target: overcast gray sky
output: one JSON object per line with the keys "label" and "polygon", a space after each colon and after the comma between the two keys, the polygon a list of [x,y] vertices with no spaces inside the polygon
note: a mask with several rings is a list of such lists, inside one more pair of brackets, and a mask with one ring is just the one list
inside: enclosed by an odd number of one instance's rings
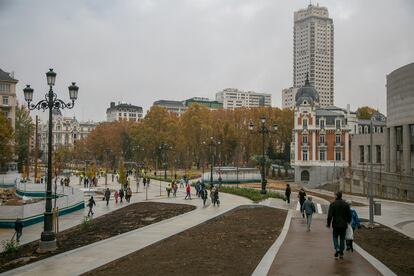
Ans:
{"label": "overcast gray sky", "polygon": [[[105,113],[110,101],[123,101],[149,108],[155,100],[164,99],[181,100],[195,96],[214,98],[216,92],[228,87],[271,93],[274,106],[281,106],[281,89],[292,86],[293,11],[308,6],[308,0],[142,0],[138,1],[94,0],[47,1],[41,0],[0,0],[0,68],[6,71],[14,71],[19,82],[17,88],[18,98],[22,100],[22,88],[29,83],[35,90],[35,97],[38,101],[47,91],[45,73],[51,66],[57,73],[56,90],[60,98],[68,99],[67,87],[71,81],[76,81],[80,87],[79,96],[75,109],[63,113],[81,119],[105,120]],[[363,105],[371,105],[385,112],[385,76],[393,70],[414,60],[414,0],[408,0],[321,0],[319,5],[327,7],[335,27],[335,105],[345,107],[348,102],[353,109]]]}

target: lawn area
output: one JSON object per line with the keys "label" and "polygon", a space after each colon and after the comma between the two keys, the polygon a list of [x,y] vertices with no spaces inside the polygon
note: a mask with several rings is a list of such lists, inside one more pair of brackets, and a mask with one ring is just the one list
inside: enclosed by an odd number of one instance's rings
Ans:
{"label": "lawn area", "polygon": [[220,192],[222,192],[236,195],[248,198],[254,202],[259,202],[268,198],[277,198],[284,199],[285,197],[281,194],[277,192],[273,192],[269,191],[265,194],[260,194],[260,190],[251,188],[241,188],[225,186],[221,186],[223,187],[220,187]]}

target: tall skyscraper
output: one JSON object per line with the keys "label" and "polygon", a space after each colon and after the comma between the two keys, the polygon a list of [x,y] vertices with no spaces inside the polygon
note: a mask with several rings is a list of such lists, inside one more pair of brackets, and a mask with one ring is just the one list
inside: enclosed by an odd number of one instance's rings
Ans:
{"label": "tall skyscraper", "polygon": [[294,42],[293,87],[300,87],[304,85],[307,73],[309,73],[309,80],[311,85],[318,91],[320,99],[320,106],[325,106],[334,105],[334,30],[333,21],[330,17],[326,7],[321,7],[310,4],[306,9],[302,9],[294,13]]}

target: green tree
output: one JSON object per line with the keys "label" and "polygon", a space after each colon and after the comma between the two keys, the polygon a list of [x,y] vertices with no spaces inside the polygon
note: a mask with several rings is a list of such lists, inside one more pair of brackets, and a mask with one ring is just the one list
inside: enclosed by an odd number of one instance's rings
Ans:
{"label": "green tree", "polygon": [[13,157],[13,145],[12,147],[13,140],[13,130],[9,122],[2,112],[0,112],[0,153],[1,151],[0,158],[0,172],[4,170],[5,170],[5,166],[7,162],[11,161]]}
{"label": "green tree", "polygon": [[28,163],[29,149],[30,149],[29,142],[30,137],[33,131],[33,124],[31,116],[30,118],[29,110],[23,105],[18,105],[16,108],[15,134],[15,152],[17,156],[18,168],[20,172],[22,170],[22,166]]}
{"label": "green tree", "polygon": [[357,118],[360,119],[367,119],[367,120],[371,119],[372,114],[377,110],[373,108],[368,106],[362,106],[364,107],[359,107],[356,112],[357,112]]}

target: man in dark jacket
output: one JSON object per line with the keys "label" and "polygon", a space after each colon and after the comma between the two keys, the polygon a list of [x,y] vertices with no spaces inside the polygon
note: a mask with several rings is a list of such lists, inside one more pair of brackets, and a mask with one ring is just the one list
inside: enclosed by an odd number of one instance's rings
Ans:
{"label": "man in dark jacket", "polygon": [[306,199],[306,193],[303,187],[302,187],[298,193],[298,195],[300,206],[300,211],[302,214],[303,219],[305,216],[303,208],[303,205]]}
{"label": "man in dark jacket", "polygon": [[[336,195],[336,200],[330,204],[328,213],[327,222],[328,229],[332,223],[333,233],[333,243],[335,251],[335,259],[339,258],[343,258],[344,247],[345,239],[345,235],[348,223],[352,222],[351,221],[351,214],[350,207],[342,198],[342,193],[340,190]],[[340,240],[338,247],[338,236]]]}
{"label": "man in dark jacket", "polygon": [[291,189],[289,184],[287,184],[285,191],[286,200],[289,205],[290,203],[290,201]]}
{"label": "man in dark jacket", "polygon": [[19,218],[17,218],[15,222],[15,225],[14,225],[16,233],[16,241],[19,242],[22,235],[23,224]]}
{"label": "man in dark jacket", "polygon": [[93,206],[96,206],[96,204],[94,200],[93,196],[91,196],[88,202],[89,211],[87,216],[89,217],[89,216],[94,214],[93,210]]}
{"label": "man in dark jacket", "polygon": [[111,192],[110,191],[108,187],[105,192],[105,195],[104,196],[106,201],[106,205],[108,206]]}

